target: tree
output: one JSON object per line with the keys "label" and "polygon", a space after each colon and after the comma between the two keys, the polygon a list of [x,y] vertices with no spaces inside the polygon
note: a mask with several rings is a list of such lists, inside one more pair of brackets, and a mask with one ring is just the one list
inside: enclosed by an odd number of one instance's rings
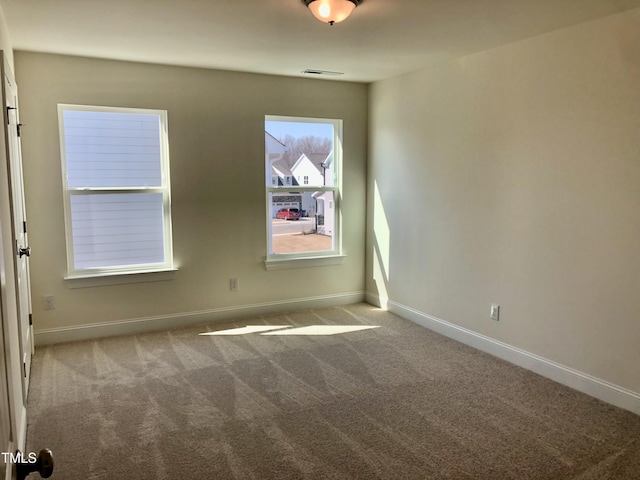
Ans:
{"label": "tree", "polygon": [[278,140],[286,146],[285,151],[282,157],[282,161],[286,164],[288,168],[291,168],[303,153],[307,155],[316,154],[329,154],[332,149],[332,143],[330,138],[326,138],[314,136],[295,137],[291,135],[287,135]]}

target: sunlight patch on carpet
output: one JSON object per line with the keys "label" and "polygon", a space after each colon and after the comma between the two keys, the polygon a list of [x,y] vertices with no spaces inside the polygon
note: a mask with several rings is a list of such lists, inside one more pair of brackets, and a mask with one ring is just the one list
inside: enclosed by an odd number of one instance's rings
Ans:
{"label": "sunlight patch on carpet", "polygon": [[245,335],[255,333],[262,335],[334,335],[379,328],[379,326],[361,325],[314,325],[295,328],[291,325],[246,325],[248,326],[223,330],[206,332],[197,334],[201,336],[220,336]]}
{"label": "sunlight patch on carpet", "polygon": [[258,333],[273,330],[277,330],[286,329],[292,327],[289,325],[246,325],[248,326],[224,330],[200,333],[199,335],[204,336],[238,335],[242,335],[254,333]]}
{"label": "sunlight patch on carpet", "polygon": [[365,330],[379,328],[379,326],[357,325],[314,325],[303,327],[286,329],[288,330],[270,331],[260,335],[330,335],[341,334]]}

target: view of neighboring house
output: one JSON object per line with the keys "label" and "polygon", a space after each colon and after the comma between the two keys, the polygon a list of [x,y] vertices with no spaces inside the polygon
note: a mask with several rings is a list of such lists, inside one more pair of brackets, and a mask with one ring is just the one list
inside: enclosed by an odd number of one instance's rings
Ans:
{"label": "view of neighboring house", "polygon": [[[271,186],[322,186],[331,185],[333,181],[333,153],[303,153],[290,169],[282,159],[286,146],[265,130],[265,153],[269,167],[268,175],[271,180]],[[274,219],[278,210],[285,207],[298,208],[302,210],[306,216],[317,216],[317,233],[328,235],[333,235],[334,216],[334,203],[333,192],[272,192],[271,215]]]}
{"label": "view of neighboring house", "polygon": [[[298,192],[272,192],[271,213],[272,218],[276,218],[276,212],[283,207],[301,208],[302,198],[301,194]],[[271,177],[273,186],[284,186],[289,185],[293,186],[297,185],[292,173],[284,163],[280,160],[272,162],[271,167]]]}
{"label": "view of neighboring house", "polygon": [[[282,160],[282,156],[285,152],[286,146],[270,134],[269,132],[265,131],[265,147],[266,165],[269,165],[267,174],[267,178],[271,178],[271,186],[277,186],[296,185],[294,177],[287,165]],[[300,193],[292,192],[273,192],[271,195],[271,217],[276,219],[276,214],[278,210],[285,207],[299,208],[300,210],[302,201]]]}
{"label": "view of neighboring house", "polygon": [[283,161],[276,161],[271,164],[272,175],[271,177],[273,186],[297,185],[294,178],[293,174],[286,165]]}
{"label": "view of neighboring house", "polygon": [[[318,219],[317,232],[329,236],[333,236],[335,223],[335,204],[334,193],[331,191],[316,192],[312,196],[316,200]],[[327,155],[321,166],[323,170],[324,181],[324,185],[330,185],[333,178],[333,168],[334,164],[333,157],[333,153]]]}
{"label": "view of neighboring house", "polygon": [[[291,172],[297,184],[303,186],[321,186],[332,185],[333,179],[333,157],[332,153],[314,154],[304,154],[304,152],[291,168]],[[317,215],[318,219],[317,226],[317,233],[321,233],[327,235],[333,235],[334,215],[334,201],[332,192],[304,192],[302,195],[302,208],[308,216],[313,216]]]}
{"label": "view of neighboring house", "polygon": [[265,164],[270,166],[271,172],[271,180],[273,186],[280,185],[284,185],[284,183],[278,183],[280,179],[285,179],[288,173],[290,179],[291,174],[287,167],[280,162],[282,156],[285,152],[286,146],[270,134],[269,132],[265,131],[265,152],[266,160]]}
{"label": "view of neighboring house", "polygon": [[319,154],[304,154],[304,152],[291,168],[291,172],[299,185],[308,186],[325,185],[325,178],[322,165],[324,165],[329,155],[327,153]]}

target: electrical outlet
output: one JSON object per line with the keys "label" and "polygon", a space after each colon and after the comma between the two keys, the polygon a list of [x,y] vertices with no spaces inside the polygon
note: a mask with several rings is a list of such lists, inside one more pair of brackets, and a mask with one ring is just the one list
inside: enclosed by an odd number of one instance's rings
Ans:
{"label": "electrical outlet", "polygon": [[237,277],[231,277],[230,280],[229,285],[230,283],[230,290],[234,292],[237,291],[239,291],[239,278]]}
{"label": "electrical outlet", "polygon": [[491,304],[490,317],[492,320],[499,321],[500,307],[498,304]]}
{"label": "electrical outlet", "polygon": [[54,303],[54,296],[52,295],[45,295],[43,298],[43,308],[46,310],[52,310],[55,308]]}

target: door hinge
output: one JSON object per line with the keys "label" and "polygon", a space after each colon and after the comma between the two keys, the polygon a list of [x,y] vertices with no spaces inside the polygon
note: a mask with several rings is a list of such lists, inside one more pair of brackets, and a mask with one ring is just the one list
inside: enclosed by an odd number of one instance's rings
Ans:
{"label": "door hinge", "polygon": [[32,326],[33,326],[33,316],[31,312],[29,315],[29,325]]}
{"label": "door hinge", "polygon": [[7,122],[8,126],[10,124],[9,115],[10,111],[13,110],[17,110],[17,108],[15,107],[8,106],[6,107],[7,113]]}
{"label": "door hinge", "polygon": [[23,233],[27,234],[27,222],[25,221],[23,221]]}
{"label": "door hinge", "polygon": [[25,126],[24,124],[20,123],[19,122],[16,126],[17,130],[17,136],[20,137],[21,137],[21,127]]}
{"label": "door hinge", "polygon": [[26,362],[23,362],[23,372],[25,379],[27,376],[27,369]]}

